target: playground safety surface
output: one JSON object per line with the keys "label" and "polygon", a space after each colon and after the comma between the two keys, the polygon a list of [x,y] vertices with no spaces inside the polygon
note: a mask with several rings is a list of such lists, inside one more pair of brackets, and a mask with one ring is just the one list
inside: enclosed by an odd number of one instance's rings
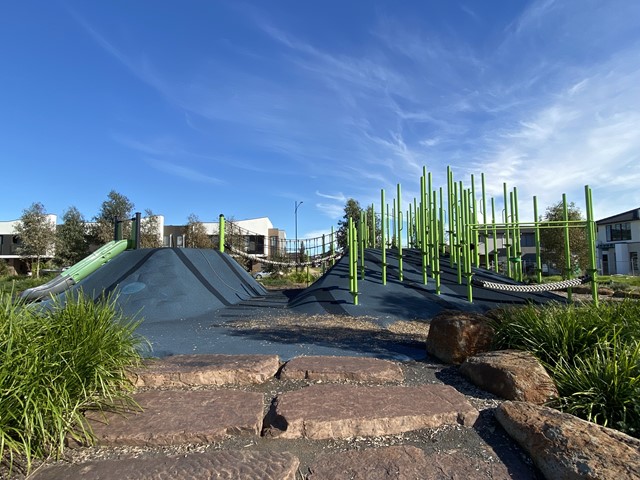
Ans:
{"label": "playground safety surface", "polygon": [[[405,250],[403,257],[403,280],[399,279],[397,253],[391,250],[387,251],[387,282],[383,286],[381,250],[371,249],[365,251],[364,278],[358,282],[358,306],[349,290],[348,258],[343,257],[318,280],[306,289],[268,291],[227,254],[212,250],[163,248],[125,251],[79,283],[66,296],[81,291],[96,298],[106,293],[116,294],[118,303],[124,313],[143,320],[137,332],[151,343],[153,356],[202,353],[241,354],[245,353],[276,354],[285,359],[303,355],[335,355],[368,356],[403,360],[424,358],[424,345],[419,326],[412,331],[402,327],[426,324],[442,310],[485,311],[498,307],[531,302],[564,301],[552,293],[507,292],[472,286],[473,301],[469,303],[466,283],[458,284],[458,271],[451,267],[447,258],[441,259],[441,294],[436,294],[435,283],[429,272],[427,284],[423,284],[421,256],[417,250]],[[513,284],[517,283],[486,269],[473,268],[474,278],[493,282]]]}

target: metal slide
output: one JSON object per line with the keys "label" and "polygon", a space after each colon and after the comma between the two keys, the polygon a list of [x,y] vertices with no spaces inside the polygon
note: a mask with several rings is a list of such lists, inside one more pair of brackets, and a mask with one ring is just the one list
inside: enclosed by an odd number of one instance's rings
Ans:
{"label": "metal slide", "polygon": [[65,270],[59,275],[50,281],[42,285],[25,290],[19,297],[31,301],[36,301],[51,295],[56,295],[66,290],[77,283],[116,256],[127,249],[129,245],[129,240],[121,240],[119,241],[112,241],[106,244],[79,262]]}

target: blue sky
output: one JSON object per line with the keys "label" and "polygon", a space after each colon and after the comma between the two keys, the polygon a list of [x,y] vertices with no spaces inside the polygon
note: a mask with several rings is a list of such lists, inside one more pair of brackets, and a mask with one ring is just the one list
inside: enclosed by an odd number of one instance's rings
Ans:
{"label": "blue sky", "polygon": [[191,212],[205,221],[215,221],[220,213],[239,219],[267,216],[293,238],[295,202],[303,202],[298,211],[299,237],[310,236],[336,225],[348,197],[378,205],[381,187],[391,196],[400,182],[407,200],[418,194],[422,165],[433,173],[435,186],[445,186],[446,165],[451,165],[457,181],[486,174],[487,191],[501,203],[503,182],[518,187],[521,220],[531,216],[531,197],[537,194],[540,210],[567,195],[584,210],[583,185],[592,185],[597,219],[640,206],[640,2],[629,0],[347,1],[123,1],[4,2],[0,8],[0,149],[2,160],[0,220],[15,219],[36,200],[59,216],[73,204],[90,220],[112,189],[129,197],[140,211],[149,208],[172,224],[182,224]]}

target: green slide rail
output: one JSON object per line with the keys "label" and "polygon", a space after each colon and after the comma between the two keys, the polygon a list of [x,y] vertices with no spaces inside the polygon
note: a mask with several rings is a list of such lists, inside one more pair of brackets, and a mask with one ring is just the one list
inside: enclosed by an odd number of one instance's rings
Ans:
{"label": "green slide rail", "polygon": [[25,290],[20,297],[29,301],[37,301],[43,298],[61,293],[74,285],[83,279],[116,256],[129,248],[130,244],[129,239],[109,242],[79,262],[68,268],[59,275],[50,281],[42,285]]}

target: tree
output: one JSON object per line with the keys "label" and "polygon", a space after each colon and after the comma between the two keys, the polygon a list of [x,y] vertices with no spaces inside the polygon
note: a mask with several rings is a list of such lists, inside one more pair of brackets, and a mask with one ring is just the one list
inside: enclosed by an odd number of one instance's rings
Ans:
{"label": "tree", "polygon": [[189,248],[212,248],[213,245],[204,225],[196,214],[193,213],[188,216],[187,224],[184,229],[185,239],[185,246]]}
{"label": "tree", "polygon": [[162,232],[160,231],[159,220],[158,216],[153,213],[151,209],[145,209],[145,218],[142,219],[140,229],[140,244],[141,248],[157,248],[162,247]]}
{"label": "tree", "polygon": [[56,234],[56,251],[54,261],[55,264],[60,267],[73,265],[87,256],[89,252],[89,243],[87,237],[87,227],[85,218],[76,207],[72,206],[63,214],[63,223],[57,227]]}
{"label": "tree", "polygon": [[[543,262],[554,266],[563,272],[563,277],[568,277],[568,272],[565,271],[565,231],[563,227],[557,227],[553,228],[540,228],[541,252]],[[581,270],[587,268],[588,264],[588,257],[587,234],[585,228],[569,227],[569,241],[572,260],[572,267],[576,267]],[[544,218],[540,218],[542,222],[561,221],[565,221],[563,202],[558,203],[547,207]],[[572,201],[568,206],[568,220],[573,221],[584,220],[580,210]]]}
{"label": "tree", "polygon": [[[95,241],[99,244],[104,244],[112,240],[114,236],[114,226],[116,220],[128,220],[132,217],[134,205],[127,197],[113,190],[109,192],[108,197],[102,204],[98,213],[94,218],[95,223],[92,230],[92,235]],[[123,235],[127,238],[130,228],[130,222],[123,226]]]}
{"label": "tree", "polygon": [[42,203],[34,203],[29,208],[24,210],[23,214],[14,229],[15,233],[20,239],[20,243],[17,250],[19,255],[31,265],[34,259],[36,263],[35,272],[36,277],[39,277],[41,258],[50,254],[55,244],[55,225],[49,218]]}
{"label": "tree", "polygon": [[[381,244],[381,217],[376,215],[373,205],[369,205],[366,210],[365,214],[367,223],[367,227],[369,230],[369,241],[372,246],[377,246]],[[374,234],[374,238],[370,238],[372,233]]]}
{"label": "tree", "polygon": [[346,203],[344,209],[344,216],[338,223],[338,229],[336,233],[336,236],[338,248],[344,252],[348,247],[348,238],[349,218],[353,218],[355,228],[359,225],[362,209],[358,201],[354,200],[353,198],[349,198]]}

